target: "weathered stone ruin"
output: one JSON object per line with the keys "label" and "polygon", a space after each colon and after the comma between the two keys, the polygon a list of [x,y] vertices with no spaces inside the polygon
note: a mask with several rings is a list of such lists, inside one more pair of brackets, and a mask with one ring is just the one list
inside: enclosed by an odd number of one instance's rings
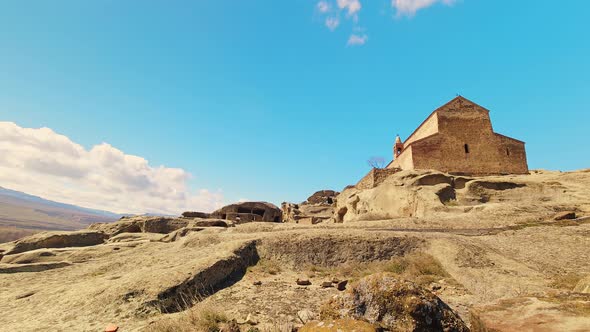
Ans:
{"label": "weathered stone ruin", "polygon": [[233,204],[224,207],[211,213],[210,218],[214,218],[234,221],[234,222],[238,223],[251,222],[255,221],[260,222],[281,222],[281,217],[282,213],[280,209],[273,204],[266,202],[243,202],[239,203]]}
{"label": "weathered stone ruin", "polygon": [[332,190],[322,190],[314,193],[305,201],[299,204],[284,202],[281,207],[282,211],[282,218],[283,222],[289,222],[305,224],[316,224],[330,219],[334,213],[334,209],[336,202],[336,198],[339,193]]}

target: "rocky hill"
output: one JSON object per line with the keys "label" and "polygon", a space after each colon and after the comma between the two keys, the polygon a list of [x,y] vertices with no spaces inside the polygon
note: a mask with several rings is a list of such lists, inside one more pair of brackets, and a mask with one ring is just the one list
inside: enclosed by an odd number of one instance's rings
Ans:
{"label": "rocky hill", "polygon": [[[113,323],[123,331],[309,331],[443,331],[583,331],[590,323],[590,248],[590,170],[573,172],[536,171],[529,175],[484,177],[459,177],[432,171],[398,172],[371,189],[346,188],[338,195],[307,203],[332,208],[332,215],[321,222],[275,222],[237,222],[191,212],[182,217],[130,217],[111,223],[100,223],[78,232],[43,233],[0,245],[0,309],[3,329],[21,331],[45,331],[48,326],[55,330],[100,331]],[[257,215],[254,205],[245,214]],[[306,206],[304,215],[312,214]]]}

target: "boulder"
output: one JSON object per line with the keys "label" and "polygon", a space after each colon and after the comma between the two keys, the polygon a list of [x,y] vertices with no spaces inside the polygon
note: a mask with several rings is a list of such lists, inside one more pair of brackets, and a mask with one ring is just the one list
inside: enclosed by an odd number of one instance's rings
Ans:
{"label": "boulder", "polygon": [[307,309],[305,309],[297,312],[297,317],[301,322],[301,323],[305,324],[315,319],[316,318],[316,314],[315,314],[311,311]]}
{"label": "boulder", "polygon": [[560,212],[555,215],[554,218],[555,221],[566,220],[576,219],[576,213],[572,211],[562,211],[564,212]]}
{"label": "boulder", "polygon": [[332,299],[322,306],[320,315],[322,320],[331,319],[342,319],[346,318],[366,321],[386,330],[401,331],[469,331],[466,325],[456,313],[438,297],[429,291],[409,281],[400,280],[389,274],[380,273],[363,278],[349,288],[348,291]]}
{"label": "boulder", "polygon": [[10,255],[38,249],[49,248],[81,247],[102,244],[108,237],[105,233],[91,230],[83,230],[85,231],[65,232],[45,232],[32,235],[13,242],[13,247],[4,254],[6,255]]}
{"label": "boulder", "polygon": [[299,277],[296,281],[296,284],[300,286],[308,286],[312,284],[308,279],[299,279]]}

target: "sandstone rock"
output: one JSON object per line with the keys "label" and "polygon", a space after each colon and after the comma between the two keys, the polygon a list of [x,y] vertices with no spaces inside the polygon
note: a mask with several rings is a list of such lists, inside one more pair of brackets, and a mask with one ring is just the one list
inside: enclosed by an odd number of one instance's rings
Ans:
{"label": "sandstone rock", "polygon": [[399,280],[389,274],[376,274],[363,278],[348,291],[332,299],[321,308],[321,319],[332,319],[349,318],[367,321],[385,329],[397,331],[469,331],[467,327],[456,313],[435,295],[411,282]]}
{"label": "sandstone rock", "polygon": [[373,325],[369,323],[363,321],[351,319],[339,319],[335,320],[327,320],[318,322],[316,321],[307,323],[297,331],[302,332],[341,332],[345,331],[368,332],[375,332],[379,330]]}
{"label": "sandstone rock", "polygon": [[109,237],[105,234],[97,231],[78,231],[74,232],[45,232],[32,235],[13,242],[13,245],[11,249],[4,254],[9,255],[45,248],[54,248],[77,247],[91,246],[101,244]]}
{"label": "sandstone rock", "polygon": [[249,313],[245,321],[245,324],[253,325],[257,325],[258,323],[258,321],[250,314]]}
{"label": "sandstone rock", "polygon": [[143,222],[142,232],[150,233],[154,233],[167,234],[179,229],[183,228],[188,226],[188,221],[176,218],[158,217],[148,217]]}
{"label": "sandstone rock", "polygon": [[310,321],[314,320],[316,317],[316,315],[311,311],[307,309],[305,309],[297,312],[297,316],[301,323],[305,324]]}
{"label": "sandstone rock", "polygon": [[323,190],[315,193],[307,199],[309,200],[299,204],[284,202],[281,206],[283,222],[291,222],[311,225],[330,220],[334,213],[334,209],[336,197],[339,193],[332,190]]}
{"label": "sandstone rock", "polygon": [[576,219],[576,213],[572,211],[562,211],[564,212],[560,212],[555,215],[554,218],[555,221],[566,220]]}
{"label": "sandstone rock", "polygon": [[206,219],[210,217],[210,213],[200,212],[187,211],[182,213],[182,216],[186,218],[199,218]]}
{"label": "sandstone rock", "polygon": [[119,327],[113,324],[111,324],[107,326],[104,331],[107,332],[117,332],[119,329]]}
{"label": "sandstone rock", "polygon": [[211,213],[210,217],[213,218],[236,221],[236,223],[240,223],[256,221],[273,222],[281,222],[281,217],[282,213],[280,209],[273,204],[266,202],[242,202],[240,203],[232,204],[224,207]]}
{"label": "sandstone rock", "polygon": [[312,284],[308,279],[299,279],[299,277],[296,281],[296,284],[302,286],[308,286]]}
{"label": "sandstone rock", "polygon": [[323,283],[322,281],[321,287],[325,288],[329,288],[333,287],[333,285],[331,281],[324,281]]}
{"label": "sandstone rock", "polygon": [[200,220],[196,220],[194,223],[195,226],[200,227],[222,227],[227,228],[229,224],[225,221],[220,219],[202,219]]}
{"label": "sandstone rock", "polygon": [[188,226],[190,227],[185,227],[172,232],[162,237],[160,241],[165,242],[173,242],[178,240],[190,234],[195,232],[199,232],[205,229],[206,228],[200,227],[192,227]]}
{"label": "sandstone rock", "polygon": [[321,190],[316,192],[309,197],[308,198],[305,203],[310,204],[326,204],[331,205],[335,202],[336,197],[339,193],[333,190]]}
{"label": "sandstone rock", "polygon": [[125,217],[113,223],[99,223],[90,225],[88,229],[104,232],[110,237],[123,233],[152,233],[167,234],[187,226],[189,225],[189,220],[180,218],[158,217],[137,216],[135,217]]}

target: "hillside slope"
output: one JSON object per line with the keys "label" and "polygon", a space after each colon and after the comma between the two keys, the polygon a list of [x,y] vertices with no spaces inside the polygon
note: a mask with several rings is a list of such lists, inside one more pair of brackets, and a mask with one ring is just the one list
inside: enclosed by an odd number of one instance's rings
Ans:
{"label": "hillside slope", "polygon": [[120,215],[105,211],[95,210],[52,201],[20,192],[0,187],[0,242],[10,241],[26,235],[41,231],[52,230],[73,230],[85,228],[91,223],[115,221],[121,217]]}

